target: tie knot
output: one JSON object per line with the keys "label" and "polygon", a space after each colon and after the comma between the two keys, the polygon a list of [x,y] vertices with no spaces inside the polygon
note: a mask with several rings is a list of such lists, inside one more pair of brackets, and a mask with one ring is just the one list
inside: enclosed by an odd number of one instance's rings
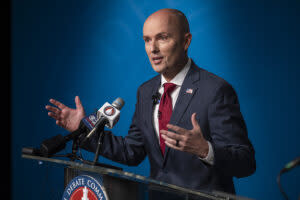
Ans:
{"label": "tie knot", "polygon": [[169,93],[169,94],[176,88],[176,84],[172,83],[164,83],[163,87],[164,85],[164,91],[165,93]]}

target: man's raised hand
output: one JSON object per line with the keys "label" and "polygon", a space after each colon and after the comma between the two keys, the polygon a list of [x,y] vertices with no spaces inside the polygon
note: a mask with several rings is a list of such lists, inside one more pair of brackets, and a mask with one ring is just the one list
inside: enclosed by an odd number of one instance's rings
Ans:
{"label": "man's raised hand", "polygon": [[193,113],[191,117],[191,121],[193,126],[193,130],[188,130],[174,125],[168,124],[166,127],[172,131],[162,130],[160,131],[164,140],[166,145],[177,150],[182,151],[188,152],[196,155],[199,157],[204,158],[207,156],[209,148],[208,143],[203,136],[200,126],[196,119],[196,113]]}
{"label": "man's raised hand", "polygon": [[50,99],[49,102],[56,106],[45,105],[47,106],[45,107],[49,112],[48,111],[48,116],[49,116],[56,120],[56,124],[69,131],[72,132],[78,129],[80,122],[85,116],[85,112],[81,102],[78,96],[76,96],[75,99],[76,109],[73,109],[66,106],[62,103],[54,99]]}

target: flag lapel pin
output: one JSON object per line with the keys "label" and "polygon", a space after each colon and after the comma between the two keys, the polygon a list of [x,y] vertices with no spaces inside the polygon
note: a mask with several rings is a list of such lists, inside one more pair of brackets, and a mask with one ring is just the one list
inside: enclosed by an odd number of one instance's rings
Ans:
{"label": "flag lapel pin", "polygon": [[188,94],[192,94],[193,93],[193,89],[188,88],[187,90],[186,88],[186,93]]}

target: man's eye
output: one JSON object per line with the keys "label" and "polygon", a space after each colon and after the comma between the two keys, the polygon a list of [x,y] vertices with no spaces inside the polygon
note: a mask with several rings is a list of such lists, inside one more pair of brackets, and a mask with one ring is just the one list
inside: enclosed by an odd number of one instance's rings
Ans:
{"label": "man's eye", "polygon": [[160,39],[163,40],[167,40],[168,38],[168,36],[161,36]]}

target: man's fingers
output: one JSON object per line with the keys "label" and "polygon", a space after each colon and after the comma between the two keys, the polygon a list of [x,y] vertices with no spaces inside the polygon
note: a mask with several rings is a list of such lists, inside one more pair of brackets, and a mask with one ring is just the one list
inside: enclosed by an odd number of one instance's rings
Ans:
{"label": "man's fingers", "polygon": [[177,140],[182,140],[183,138],[183,136],[169,131],[163,130],[162,130],[159,132],[167,138],[169,138],[176,141]]}
{"label": "man's fingers", "polygon": [[162,137],[165,141],[165,143],[169,143],[173,145],[176,145],[176,140],[172,138],[165,136],[167,135],[162,134]]}
{"label": "man's fingers", "polygon": [[63,124],[60,120],[56,120],[56,124],[59,126],[63,127]]}
{"label": "man's fingers", "polygon": [[174,149],[179,150],[181,151],[181,147],[180,146],[176,146],[176,144],[170,143],[167,141],[165,141],[165,144],[169,147]]}
{"label": "man's fingers", "polygon": [[46,105],[46,107],[45,108],[49,111],[54,112],[52,113],[59,114],[61,111],[57,108],[52,106]]}
{"label": "man's fingers", "polygon": [[63,109],[66,107],[65,105],[58,101],[53,99],[50,99],[49,102],[57,106],[58,108]]}
{"label": "man's fingers", "polygon": [[167,128],[174,131],[175,132],[180,134],[184,134],[188,131],[187,130],[178,126],[170,124],[167,124]]}
{"label": "man's fingers", "polygon": [[53,119],[58,120],[60,119],[59,115],[56,114],[52,112],[48,112],[48,116],[52,117]]}

